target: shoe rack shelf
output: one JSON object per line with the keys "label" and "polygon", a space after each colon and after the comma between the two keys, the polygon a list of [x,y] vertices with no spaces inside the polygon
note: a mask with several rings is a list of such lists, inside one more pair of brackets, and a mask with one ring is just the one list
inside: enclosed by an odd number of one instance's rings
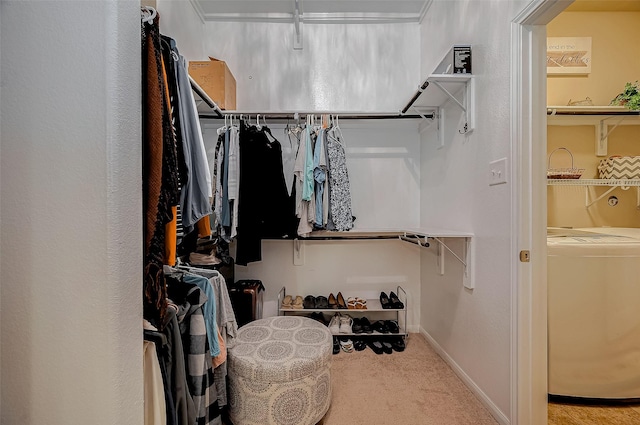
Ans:
{"label": "shoe rack shelf", "polygon": [[[306,315],[316,312],[332,315],[336,313],[347,314],[353,317],[367,317],[372,324],[378,320],[394,320],[398,323],[399,329],[399,333],[382,333],[374,331],[367,333],[344,333],[334,334],[334,336],[356,336],[360,337],[379,336],[401,336],[406,337],[408,334],[407,330],[408,304],[406,291],[400,286],[396,286],[396,293],[399,299],[404,305],[404,309],[387,309],[383,308],[379,299],[371,298],[366,299],[367,309],[336,309],[332,308],[320,309],[312,308],[314,309],[304,308],[299,309],[278,307],[278,315],[283,316],[289,314]],[[282,306],[282,301],[287,294],[286,287],[282,287],[278,294],[278,306]],[[391,314],[384,317],[379,316],[382,312]],[[388,318],[392,314],[393,318]],[[368,313],[377,313],[372,315]]]}

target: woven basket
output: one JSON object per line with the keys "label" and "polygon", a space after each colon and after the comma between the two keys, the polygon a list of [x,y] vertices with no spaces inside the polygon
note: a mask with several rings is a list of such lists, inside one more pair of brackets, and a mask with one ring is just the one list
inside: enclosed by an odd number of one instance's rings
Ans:
{"label": "woven basket", "polygon": [[640,156],[631,157],[611,156],[611,157],[601,160],[598,166],[599,175],[600,179],[640,179]]}
{"label": "woven basket", "polygon": [[[561,147],[551,152],[548,159],[547,179],[579,179],[585,170],[584,168],[574,168],[574,159],[572,154],[567,148]],[[571,168],[551,168],[551,159],[555,152],[559,150],[565,150],[569,155],[571,159]]]}

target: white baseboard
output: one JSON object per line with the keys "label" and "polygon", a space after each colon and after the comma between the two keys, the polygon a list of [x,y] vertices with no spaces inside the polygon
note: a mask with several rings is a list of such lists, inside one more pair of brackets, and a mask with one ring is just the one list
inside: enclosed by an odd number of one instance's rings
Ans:
{"label": "white baseboard", "polygon": [[485,407],[486,407],[497,422],[502,425],[510,425],[510,420],[480,388],[448,354],[426,331],[423,327],[419,327],[419,333],[425,337],[427,341],[446,363],[451,367],[454,372],[474,394]]}
{"label": "white baseboard", "polygon": [[411,326],[407,326],[407,332],[410,333],[417,333],[421,332],[421,328],[422,329],[419,325],[409,325]]}

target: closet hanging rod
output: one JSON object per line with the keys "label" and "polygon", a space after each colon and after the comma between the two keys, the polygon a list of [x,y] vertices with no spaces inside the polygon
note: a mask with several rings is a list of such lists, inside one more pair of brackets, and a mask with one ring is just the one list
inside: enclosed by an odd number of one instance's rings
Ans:
{"label": "closet hanging rod", "polygon": [[[418,89],[414,95],[404,108],[402,109],[401,113],[404,114],[409,110],[421,95],[425,89],[429,86],[429,83],[426,79],[424,82]],[[432,114],[429,118],[433,118]]]}
{"label": "closet hanging rod", "polygon": [[221,110],[217,104],[207,94],[195,81],[190,75],[189,80],[193,91],[211,108],[212,108],[215,113],[215,117],[220,118],[224,118]]}
{"label": "closet hanging rod", "polygon": [[425,247],[426,248],[430,246],[429,242],[428,241],[426,236],[423,241],[421,241],[419,236],[415,235],[402,235],[397,237],[403,241],[418,245],[421,247]]}
{"label": "closet hanging rod", "polygon": [[[353,113],[349,114],[335,114],[333,113],[329,115],[335,115],[342,120],[380,120],[403,119],[422,119],[420,115],[379,114],[357,114]],[[292,113],[271,113],[249,112],[224,111],[223,113],[229,115],[241,115],[252,116],[259,115],[265,119],[276,120],[304,120],[307,115],[325,115],[325,113],[301,113],[297,115]],[[223,115],[220,116],[207,113],[200,113],[198,118],[207,119],[224,119]],[[426,118],[433,118],[433,114],[426,114]]]}
{"label": "closet hanging rod", "polygon": [[587,115],[591,116],[595,115],[604,116],[636,116],[640,115],[640,111],[634,110],[560,110],[550,107],[552,108],[547,108],[547,115],[557,115],[555,116],[564,115]]}

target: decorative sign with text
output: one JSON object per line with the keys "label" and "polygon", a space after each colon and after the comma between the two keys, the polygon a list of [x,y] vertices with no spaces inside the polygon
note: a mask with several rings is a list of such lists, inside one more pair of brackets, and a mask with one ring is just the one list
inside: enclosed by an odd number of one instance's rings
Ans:
{"label": "decorative sign with text", "polygon": [[591,71],[591,37],[547,37],[547,74],[589,74]]}

